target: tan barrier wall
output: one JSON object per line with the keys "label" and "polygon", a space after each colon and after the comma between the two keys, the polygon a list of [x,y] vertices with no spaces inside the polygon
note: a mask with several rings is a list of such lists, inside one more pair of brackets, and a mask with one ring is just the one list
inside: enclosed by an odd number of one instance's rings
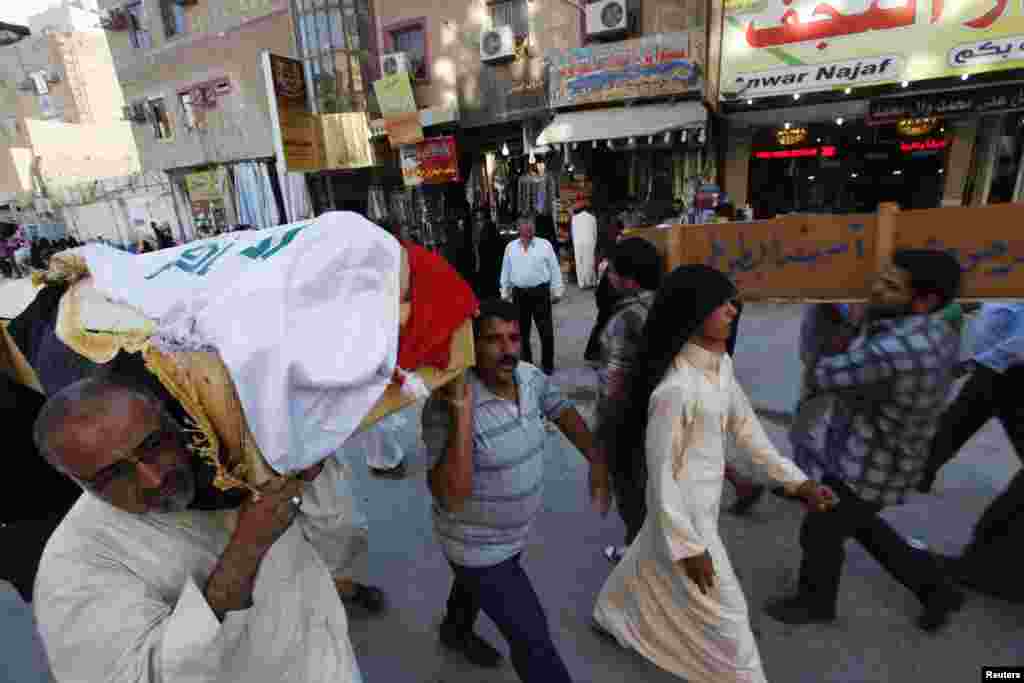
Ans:
{"label": "tan barrier wall", "polygon": [[964,270],[962,298],[1024,298],[1024,204],[1004,204],[986,207],[929,209],[902,212],[894,205],[882,205],[877,214],[827,215],[786,215],[770,221],[725,223],[630,229],[626,236],[640,236],[656,244],[668,270],[688,263],[705,263],[733,277],[746,299],[845,300],[866,299],[871,282],[880,265],[888,263],[894,250],[904,248],[933,248],[949,250],[959,259]]}

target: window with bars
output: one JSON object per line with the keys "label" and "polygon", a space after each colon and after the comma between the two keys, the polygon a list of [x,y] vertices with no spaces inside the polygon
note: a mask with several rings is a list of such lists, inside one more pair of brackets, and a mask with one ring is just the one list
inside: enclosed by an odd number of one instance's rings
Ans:
{"label": "window with bars", "polygon": [[155,138],[160,139],[169,140],[173,138],[173,129],[170,116],[164,98],[157,98],[149,99],[147,103],[148,110],[147,112],[149,121],[153,126]]}
{"label": "window with bars", "polygon": [[511,26],[516,36],[525,36],[529,34],[528,16],[526,0],[498,0],[487,4],[493,28],[504,26]]}
{"label": "window with bars", "polygon": [[322,114],[367,110],[366,74],[365,70],[369,53],[367,49],[370,21],[369,0],[292,0],[293,15],[296,19],[296,37],[316,111]]}
{"label": "window with bars", "polygon": [[159,0],[166,38],[170,38],[186,34],[188,31],[188,24],[186,14],[186,7],[179,4],[173,0]]}
{"label": "window with bars", "polygon": [[152,37],[150,32],[146,27],[144,21],[144,13],[142,1],[128,4],[124,8],[128,16],[129,26],[129,36],[132,47],[138,49],[148,49],[152,47]]}
{"label": "window with bars", "polygon": [[428,71],[426,41],[426,26],[422,23],[408,25],[396,30],[389,31],[391,39],[391,46],[390,51],[403,53],[407,55],[410,65],[411,76],[414,80],[425,81],[428,77]]}

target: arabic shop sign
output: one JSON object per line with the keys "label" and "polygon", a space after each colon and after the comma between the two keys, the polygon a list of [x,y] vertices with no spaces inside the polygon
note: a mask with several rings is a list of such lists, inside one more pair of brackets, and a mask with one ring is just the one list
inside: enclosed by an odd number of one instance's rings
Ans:
{"label": "arabic shop sign", "polygon": [[947,145],[946,139],[928,139],[923,141],[919,141],[900,143],[900,150],[905,153],[910,153],[924,151],[937,151],[945,149]]}
{"label": "arabic shop sign", "polygon": [[923,117],[921,118],[910,118],[900,120],[897,124],[897,129],[900,134],[904,136],[913,137],[925,135],[931,133],[937,126],[939,120],[935,117]]}
{"label": "arabic shop sign", "polygon": [[771,95],[839,89],[867,84],[929,79],[1024,67],[1024,6],[1007,0],[835,0],[826,3],[817,0],[725,0],[725,17],[721,90],[747,98]]}
{"label": "arabic shop sign", "polygon": [[804,143],[808,137],[808,129],[801,127],[795,128],[781,129],[776,132],[776,138],[779,145],[786,146],[790,146]]}
{"label": "arabic shop sign", "polygon": [[547,51],[547,58],[550,64],[549,79],[549,101],[552,108],[617,101],[627,99],[661,97],[686,93],[700,87],[699,73],[690,50],[688,32],[660,34],[639,39],[572,49]]}
{"label": "arabic shop sign", "polygon": [[908,97],[876,99],[870,102],[867,120],[868,125],[883,125],[897,123],[902,120],[937,116],[950,117],[978,114],[1007,112],[1024,109],[1024,85],[1015,84],[972,90],[963,90]]}
{"label": "arabic shop sign", "polygon": [[754,157],[757,159],[781,159],[804,158],[820,157],[825,158],[831,158],[836,156],[837,150],[835,146],[823,146],[817,147],[755,152]]}
{"label": "arabic shop sign", "polygon": [[400,148],[400,158],[404,183],[407,188],[425,184],[441,184],[460,181],[459,164],[455,137],[451,136],[443,136],[425,140],[415,145],[405,145]]}

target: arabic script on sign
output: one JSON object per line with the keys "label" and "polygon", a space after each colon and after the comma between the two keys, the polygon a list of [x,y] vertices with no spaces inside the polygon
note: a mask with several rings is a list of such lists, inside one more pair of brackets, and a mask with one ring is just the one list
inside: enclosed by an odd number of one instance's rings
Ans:
{"label": "arabic script on sign", "polygon": [[759,28],[750,20],[746,30],[746,41],[750,47],[763,48],[861,33],[874,30],[884,30],[912,26],[915,22],[917,0],[906,0],[896,7],[882,8],[880,0],[873,0],[864,12],[844,14],[828,3],[818,3],[804,19],[797,10],[790,7],[779,17],[779,25]]}
{"label": "arabic script on sign", "polygon": [[992,40],[986,40],[958,45],[951,49],[948,53],[948,65],[953,68],[1000,63],[1000,62],[1024,59],[1024,35]]}

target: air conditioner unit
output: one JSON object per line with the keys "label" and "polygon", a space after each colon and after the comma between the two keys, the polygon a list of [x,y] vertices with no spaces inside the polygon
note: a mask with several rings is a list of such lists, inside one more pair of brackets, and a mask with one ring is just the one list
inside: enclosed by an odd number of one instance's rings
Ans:
{"label": "air conditioner unit", "polygon": [[383,75],[388,76],[403,72],[412,74],[409,57],[406,53],[398,52],[400,53],[392,53],[381,55],[381,71]]}
{"label": "air conditioner unit", "polygon": [[483,31],[480,38],[480,56],[482,62],[495,62],[515,58],[515,36],[513,27],[507,25]]}
{"label": "air conditioner unit", "polygon": [[599,1],[585,6],[585,22],[587,35],[605,37],[612,35],[624,33],[628,30],[628,14],[625,0],[599,0]]}
{"label": "air conditioner unit", "polygon": [[55,68],[51,68],[46,72],[45,77],[47,83],[52,84],[56,84],[62,82],[63,76],[61,70]]}
{"label": "air conditioner unit", "polygon": [[35,81],[31,78],[27,78],[17,84],[17,90],[24,92],[36,92],[36,86]]}

